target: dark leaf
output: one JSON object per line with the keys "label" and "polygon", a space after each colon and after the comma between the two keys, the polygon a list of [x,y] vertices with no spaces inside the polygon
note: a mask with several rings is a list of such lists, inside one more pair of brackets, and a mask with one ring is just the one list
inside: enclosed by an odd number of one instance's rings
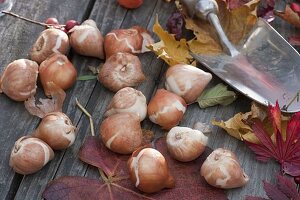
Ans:
{"label": "dark leaf", "polygon": [[[281,119],[281,114],[280,109],[278,103],[274,106],[269,106],[269,114],[268,118],[273,127],[273,133],[271,137],[263,126],[262,122],[258,120],[254,121],[252,126],[253,132],[260,142],[261,143],[257,144],[245,140],[248,138],[244,138],[246,143],[252,151],[254,151],[257,156],[257,159],[261,161],[266,161],[272,158],[276,159],[281,165],[281,169],[286,173],[293,176],[299,176],[300,174],[300,112],[294,114],[290,119],[287,124],[286,131],[282,130]],[[285,131],[286,135],[283,134]]]}
{"label": "dark leaf", "polygon": [[265,181],[263,181],[264,189],[268,197],[273,200],[289,200],[289,198],[282,192],[275,186],[277,185],[273,185]]}
{"label": "dark leaf", "polygon": [[[286,177],[282,176],[278,174],[277,177],[277,184],[274,185],[265,181],[263,181],[264,187],[264,189],[267,195],[270,199],[271,200],[300,200],[300,196],[297,191],[296,186],[292,181],[292,180]],[[264,200],[264,198],[256,197],[252,197],[248,196],[247,195],[246,200]]]}
{"label": "dark leaf", "polygon": [[299,195],[296,188],[294,183],[289,179],[285,177],[278,174],[277,177],[277,182],[278,180],[277,185],[278,189],[284,193],[288,198],[291,198],[299,196]]}
{"label": "dark leaf", "polygon": [[209,186],[201,176],[199,171],[202,164],[211,150],[207,149],[201,157],[194,161],[187,163],[182,163],[175,160],[170,157],[167,151],[165,138],[162,138],[156,141],[156,147],[165,157],[169,165],[170,170],[176,181],[176,186],[172,189],[165,189],[157,193],[151,194],[143,194],[135,188],[134,184],[130,181],[127,166],[127,161],[130,156],[119,155],[111,152],[103,145],[97,137],[88,137],[80,151],[80,159],[88,163],[101,168],[106,173],[107,177],[104,176],[104,182],[99,181],[82,177],[62,177],[50,182],[43,194],[43,197],[47,200],[57,200],[68,199],[77,200],[81,199],[98,200],[107,200],[112,199],[116,200],[120,199],[125,200],[146,199],[150,199],[154,200],[159,199],[170,199],[174,200],[193,199],[201,199],[210,200],[227,199],[227,198],[223,191]]}
{"label": "dark leaf", "polygon": [[288,38],[288,41],[291,45],[296,46],[300,46],[300,36],[292,36]]}
{"label": "dark leaf", "polygon": [[169,33],[175,34],[175,38],[176,40],[180,40],[182,38],[182,34],[183,28],[185,24],[184,19],[182,15],[179,11],[174,11],[168,19],[166,26]]}

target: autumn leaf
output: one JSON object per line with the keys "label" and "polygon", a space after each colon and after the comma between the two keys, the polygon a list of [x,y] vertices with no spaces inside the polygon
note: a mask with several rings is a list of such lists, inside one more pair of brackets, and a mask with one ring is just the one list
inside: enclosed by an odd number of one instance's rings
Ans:
{"label": "autumn leaf", "polygon": [[282,128],[281,119],[281,112],[277,101],[275,106],[269,106],[269,113],[268,120],[272,123],[273,132],[272,136],[265,130],[263,126],[263,122],[259,120],[253,120],[252,125],[253,132],[258,139],[259,139],[260,143],[256,144],[245,139],[245,141],[248,146],[256,155],[257,160],[265,162],[272,158],[273,158],[280,163],[282,172],[289,174],[293,176],[300,176],[300,112],[295,113],[290,119],[287,124],[285,135],[281,132]]}
{"label": "autumn leaf", "polygon": [[213,87],[214,88],[205,89],[198,98],[197,101],[200,107],[202,108],[206,108],[212,106],[218,105],[219,104],[225,106],[229,105],[230,104],[234,101],[235,101],[237,97],[235,93],[235,92],[227,90],[227,86],[223,85],[225,84],[220,83]]}
{"label": "autumn leaf", "polygon": [[[282,176],[278,174],[277,177],[277,183],[274,185],[265,181],[263,181],[263,186],[266,193],[270,200],[300,200],[300,196],[298,192],[297,191],[296,186],[291,180],[286,177]],[[259,197],[246,196],[246,200],[269,200],[264,198]]]}
{"label": "autumn leaf", "polygon": [[300,28],[300,15],[299,17],[300,12],[298,13],[292,10],[291,6],[287,4],[286,9],[284,13],[279,13],[275,12],[275,14],[284,20],[293,25],[299,28]]}
{"label": "autumn leaf", "polygon": [[252,128],[247,124],[245,122],[253,119],[257,119],[263,120],[266,118],[267,114],[263,107],[259,106],[255,103],[252,103],[251,109],[252,110],[246,113],[238,113],[233,117],[226,121],[218,121],[214,119],[212,120],[212,124],[224,129],[228,134],[236,138],[237,139],[242,140],[246,139],[254,143],[258,143],[258,140],[254,134]]}
{"label": "autumn leaf", "polygon": [[186,39],[180,39],[180,41],[176,40],[174,35],[169,33],[162,28],[158,21],[158,17],[156,17],[156,21],[153,27],[153,32],[157,34],[161,41],[154,44],[149,45],[148,48],[155,53],[158,57],[162,59],[170,66],[176,65],[181,63],[192,64],[194,60],[190,54],[189,55],[189,50]]}
{"label": "autumn leaf", "polygon": [[103,169],[102,180],[96,180],[83,177],[62,177],[50,182],[43,193],[43,197],[47,200],[62,200],[67,198],[74,200],[78,200],[84,198],[91,200],[128,199],[132,200],[137,199],[172,199],[176,200],[189,199],[203,199],[210,200],[227,199],[223,191],[212,187],[207,184],[204,179],[200,176],[199,171],[202,164],[211,151],[208,148],[201,157],[194,161],[187,163],[182,163],[175,160],[170,157],[167,151],[165,138],[162,138],[156,141],[156,147],[165,157],[169,165],[170,170],[176,181],[176,186],[172,189],[165,189],[157,193],[151,194],[145,194],[136,189],[134,185],[130,180],[127,165],[128,156],[121,155],[113,153],[106,148],[97,137],[89,137],[83,145],[80,151],[80,159],[87,163],[100,168]]}
{"label": "autumn leaf", "polygon": [[[248,3],[230,10],[225,0],[217,0],[219,8],[218,16],[221,24],[227,36],[232,43],[236,45],[249,33],[257,21],[256,10],[259,0],[252,0],[248,2]],[[189,49],[194,53],[199,54],[218,54],[222,52],[222,48],[219,41],[216,31],[210,23],[206,21],[189,17],[185,8],[177,1],[177,7],[182,13],[185,19],[186,24],[186,28],[193,31],[196,38],[188,42]]]}

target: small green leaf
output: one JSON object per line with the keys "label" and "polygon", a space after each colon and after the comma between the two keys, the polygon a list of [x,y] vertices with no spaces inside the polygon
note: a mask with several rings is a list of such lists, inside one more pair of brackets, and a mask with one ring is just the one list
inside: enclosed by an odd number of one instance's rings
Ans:
{"label": "small green leaf", "polygon": [[197,101],[200,107],[203,108],[204,108],[217,105],[219,104],[225,106],[226,106],[232,103],[237,97],[235,93],[235,92],[227,90],[227,86],[223,85],[225,84],[220,83],[212,88],[207,89],[198,97]]}
{"label": "small green leaf", "polygon": [[77,79],[77,80],[84,81],[97,79],[97,76],[93,75],[82,75],[84,76],[79,76]]}

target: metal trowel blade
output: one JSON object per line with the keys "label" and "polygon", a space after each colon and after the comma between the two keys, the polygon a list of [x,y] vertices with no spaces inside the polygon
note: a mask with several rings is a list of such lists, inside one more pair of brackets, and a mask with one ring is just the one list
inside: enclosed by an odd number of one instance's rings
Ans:
{"label": "metal trowel blade", "polygon": [[205,66],[211,71],[234,88],[255,101],[264,105],[272,104],[274,105],[277,100],[282,108],[285,108],[281,111],[291,113],[300,111],[300,102],[294,101],[286,109],[286,107],[295,96],[300,88],[300,55],[287,41],[266,22],[262,19],[259,19],[256,25],[247,38],[238,48],[240,54],[233,57],[224,54],[218,55],[199,55],[191,53],[194,58]]}

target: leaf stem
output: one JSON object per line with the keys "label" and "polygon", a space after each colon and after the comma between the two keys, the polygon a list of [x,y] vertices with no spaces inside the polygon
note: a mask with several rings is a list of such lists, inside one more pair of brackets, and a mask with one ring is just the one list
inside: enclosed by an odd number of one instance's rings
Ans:
{"label": "leaf stem", "polygon": [[[24,17],[9,11],[0,11],[3,13],[7,15],[9,15],[23,20],[34,24],[42,26],[46,28],[54,27],[53,26],[53,24],[48,24],[40,22]],[[58,25],[56,26],[62,27],[66,26],[64,25]]]}
{"label": "leaf stem", "polygon": [[101,168],[98,168],[99,173],[102,179],[105,183],[108,183],[108,178],[107,177]]}
{"label": "leaf stem", "polygon": [[76,99],[75,98],[76,104],[82,111],[84,113],[88,116],[90,123],[91,131],[91,135],[94,136],[95,136],[94,127],[94,125],[92,117],[88,111],[81,105],[77,98]]}
{"label": "leaf stem", "polygon": [[292,103],[296,100],[298,103],[299,100],[300,90],[298,90],[294,97],[292,99],[288,104],[283,106],[282,109],[283,110],[287,111],[287,110]]}

